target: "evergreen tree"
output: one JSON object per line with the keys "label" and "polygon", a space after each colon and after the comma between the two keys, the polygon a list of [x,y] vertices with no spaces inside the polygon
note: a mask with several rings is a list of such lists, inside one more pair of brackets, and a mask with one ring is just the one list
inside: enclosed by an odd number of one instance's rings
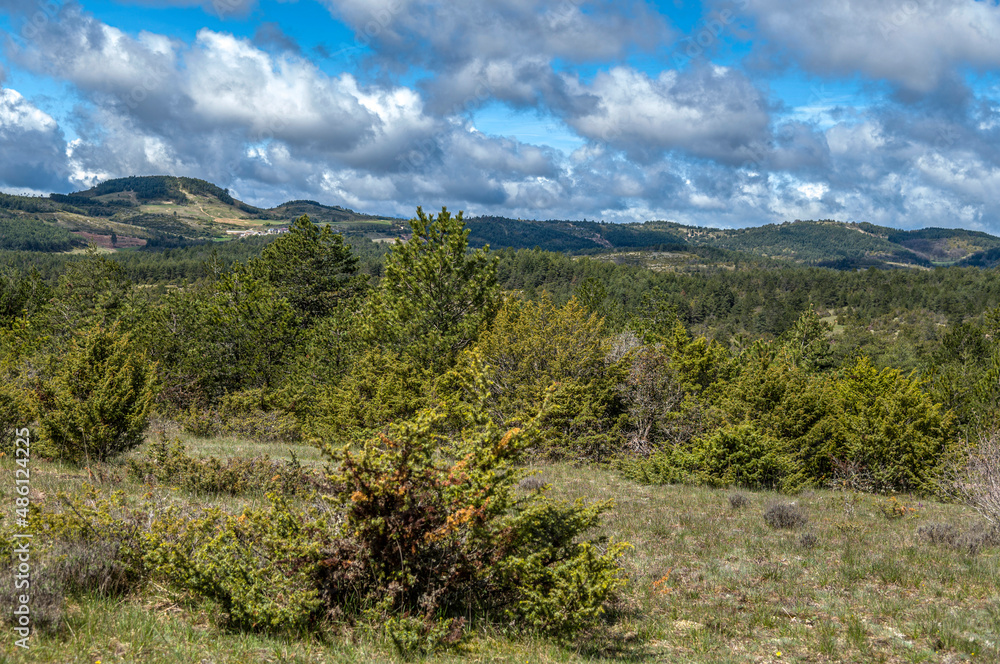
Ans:
{"label": "evergreen tree", "polygon": [[157,368],[143,352],[135,350],[129,335],[120,330],[117,322],[108,327],[96,326],[72,341],[65,355],[59,358],[52,379],[43,384],[41,400],[41,425],[43,437],[49,440],[64,460],[76,463],[107,460],[132,449],[142,443],[152,405]]}
{"label": "evergreen tree", "polygon": [[811,307],[803,313],[792,327],[784,336],[784,348],[793,364],[810,371],[820,371],[834,367],[833,353],[827,336],[832,330],[832,325],[823,321]]}
{"label": "evergreen tree", "polygon": [[464,228],[462,213],[452,216],[445,208],[435,217],[418,208],[416,217],[410,221],[412,236],[408,241],[396,244],[386,261],[384,277],[369,304],[366,333],[370,340],[386,344],[400,350],[426,367],[435,370],[451,365],[458,352],[475,341],[483,324],[490,320],[499,306],[500,293],[496,277],[496,260],[489,255],[488,247],[468,253],[468,230]]}
{"label": "evergreen tree", "polygon": [[290,226],[288,232],[266,247],[259,256],[248,263],[251,273],[272,285],[280,296],[284,296],[306,322],[329,315],[342,300],[350,296],[358,285],[354,277],[357,271],[357,260],[339,233],[334,233],[329,225],[321,227],[311,222],[307,215],[302,215]]}

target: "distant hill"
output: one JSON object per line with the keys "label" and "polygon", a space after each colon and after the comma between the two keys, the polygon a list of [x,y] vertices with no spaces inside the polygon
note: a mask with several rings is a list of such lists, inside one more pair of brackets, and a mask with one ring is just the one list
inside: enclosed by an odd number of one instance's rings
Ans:
{"label": "distant hill", "polygon": [[360,213],[338,206],[330,206],[321,204],[315,201],[307,200],[297,200],[284,203],[266,211],[271,218],[284,219],[290,222],[304,215],[308,215],[311,220],[317,223],[346,223],[364,221],[379,221],[380,217]]}
{"label": "distant hill", "polygon": [[[269,210],[249,205],[235,198],[226,190],[201,179],[170,176],[135,176],[105,181],[87,190],[66,194],[53,194],[44,198],[0,195],[0,218],[32,220],[31,240],[22,232],[17,242],[0,240],[0,248],[14,248],[18,246],[47,246],[56,251],[93,242],[108,249],[184,245],[192,242],[232,237],[236,232],[286,224],[305,213],[320,222],[348,224],[353,223],[376,223],[375,231],[389,231],[392,236],[398,235],[384,220],[340,207],[322,205],[312,201],[293,201]],[[40,224],[57,233],[42,243]],[[69,244],[65,239],[66,232],[70,234]]]}
{"label": "distant hill", "polygon": [[[493,248],[539,248],[552,251],[600,255],[612,260],[636,262],[658,269],[672,269],[679,265],[699,267],[720,266],[730,269],[741,263],[780,264],[789,262],[840,269],[880,268],[928,268],[939,264],[990,267],[1000,264],[1000,238],[985,233],[958,229],[932,228],[907,231],[864,223],[847,223],[830,220],[788,222],[740,229],[723,229],[692,227],[666,221],[618,224],[584,220],[526,220],[492,216],[466,218],[471,246],[489,245]],[[0,249],[29,248],[46,251],[68,251],[92,242],[109,249],[166,247],[234,237],[240,231],[284,225],[305,214],[318,223],[333,224],[341,233],[388,242],[408,234],[405,220],[385,218],[311,200],[293,200],[269,209],[254,207],[234,198],[228,191],[201,179],[170,176],[136,176],[105,181],[85,191],[39,197],[0,195]]]}
{"label": "distant hill", "polygon": [[[933,263],[931,259],[889,239],[885,234],[873,232],[880,227],[823,220],[789,222],[742,229],[692,229],[688,234],[688,241],[697,245],[707,245],[800,263],[846,269],[876,266],[930,267]],[[901,238],[903,231],[894,231]]]}
{"label": "distant hill", "polygon": [[975,253],[957,262],[956,265],[967,267],[994,268],[1000,266],[1000,248],[993,248]]}
{"label": "distant hill", "polygon": [[228,191],[206,181],[192,178],[168,176],[143,176],[108,180],[86,190],[67,194],[53,194],[44,198],[0,196],[0,215],[12,219],[30,219],[70,233],[81,244],[92,242],[107,248],[125,248],[147,246],[174,246],[195,241],[225,237],[228,230],[241,229],[267,223],[267,212],[233,198]]}
{"label": "distant hill", "polygon": [[663,252],[691,252],[708,248],[730,252],[717,260],[731,261],[741,254],[766,259],[842,269],[912,267],[924,268],[977,260],[989,262],[988,250],[1000,249],[1000,239],[985,233],[960,229],[934,228],[906,231],[864,223],[847,223],[830,220],[789,222],[739,229],[725,229],[690,227],[671,222],[655,221],[640,223],[613,224],[583,221],[528,221],[494,217],[477,217],[466,220],[470,230],[470,243],[480,246],[526,248],[537,246],[544,249],[580,253],[619,253],[624,250],[649,249],[662,256]]}
{"label": "distant hill", "polygon": [[957,263],[966,261],[977,255],[1000,249],[1000,238],[982,232],[960,229],[927,228],[918,230],[904,231],[889,229],[887,239],[937,263]]}
{"label": "distant hill", "polygon": [[466,224],[470,231],[469,241],[472,246],[489,245],[493,248],[530,248],[537,247],[548,250],[566,252],[599,252],[622,248],[661,247],[665,250],[678,250],[690,246],[683,237],[683,226],[661,222],[647,222],[643,224],[618,224],[590,221],[529,221],[492,216],[466,218]]}

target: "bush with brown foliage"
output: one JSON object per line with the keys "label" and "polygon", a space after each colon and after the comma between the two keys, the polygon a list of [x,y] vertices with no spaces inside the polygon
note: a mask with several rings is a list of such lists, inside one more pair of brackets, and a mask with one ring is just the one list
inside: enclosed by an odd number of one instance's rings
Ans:
{"label": "bush with brown foliage", "polygon": [[385,624],[398,644],[450,640],[460,619],[500,617],[559,638],[570,638],[595,627],[605,605],[622,583],[617,560],[627,546],[621,543],[602,544],[581,538],[595,525],[609,504],[558,503],[548,499],[543,489],[519,495],[516,489],[524,474],[517,466],[531,442],[532,432],[516,428],[505,431],[488,419],[483,401],[489,394],[483,371],[468,375],[460,368],[459,379],[472,383],[466,393],[478,397],[474,403],[451,400],[362,444],[361,448],[325,446],[339,469],[333,479],[333,500],[344,519],[342,532],[325,565],[323,588],[328,604],[359,612]]}

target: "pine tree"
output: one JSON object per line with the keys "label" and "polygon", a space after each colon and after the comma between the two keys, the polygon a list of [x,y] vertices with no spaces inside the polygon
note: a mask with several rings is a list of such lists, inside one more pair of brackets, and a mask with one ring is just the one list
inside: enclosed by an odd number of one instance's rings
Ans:
{"label": "pine tree", "polygon": [[261,256],[250,262],[249,269],[257,277],[265,280],[276,289],[280,296],[284,296],[306,322],[329,315],[341,301],[350,295],[358,285],[354,277],[357,270],[357,260],[339,233],[334,233],[329,225],[321,227],[311,222],[307,215],[303,215],[289,227],[289,231],[264,249]]}
{"label": "pine tree", "polygon": [[366,332],[369,340],[395,348],[430,369],[437,369],[451,365],[458,352],[467,347],[476,339],[483,324],[493,317],[501,301],[496,276],[496,259],[490,256],[488,247],[468,253],[468,233],[461,212],[454,217],[444,207],[438,216],[427,215],[418,206],[417,217],[410,221],[412,236],[408,241],[396,244],[386,261],[385,274],[369,304]]}

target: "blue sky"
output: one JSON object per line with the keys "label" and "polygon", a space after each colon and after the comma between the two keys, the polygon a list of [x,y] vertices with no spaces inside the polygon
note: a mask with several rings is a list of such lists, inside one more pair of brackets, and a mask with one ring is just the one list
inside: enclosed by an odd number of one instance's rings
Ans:
{"label": "blue sky", "polygon": [[830,218],[911,228],[929,226],[965,227],[1000,233],[1000,8],[994,0],[889,0],[865,4],[840,0],[667,0],[660,2],[593,0],[135,0],[0,0],[0,191],[41,193],[81,190],[111,176],[172,174],[206,178],[255,205],[270,206],[299,197],[374,213],[411,216],[416,206],[527,218],[581,218],[626,221],[665,219],[706,226],[745,226],[793,219]]}

